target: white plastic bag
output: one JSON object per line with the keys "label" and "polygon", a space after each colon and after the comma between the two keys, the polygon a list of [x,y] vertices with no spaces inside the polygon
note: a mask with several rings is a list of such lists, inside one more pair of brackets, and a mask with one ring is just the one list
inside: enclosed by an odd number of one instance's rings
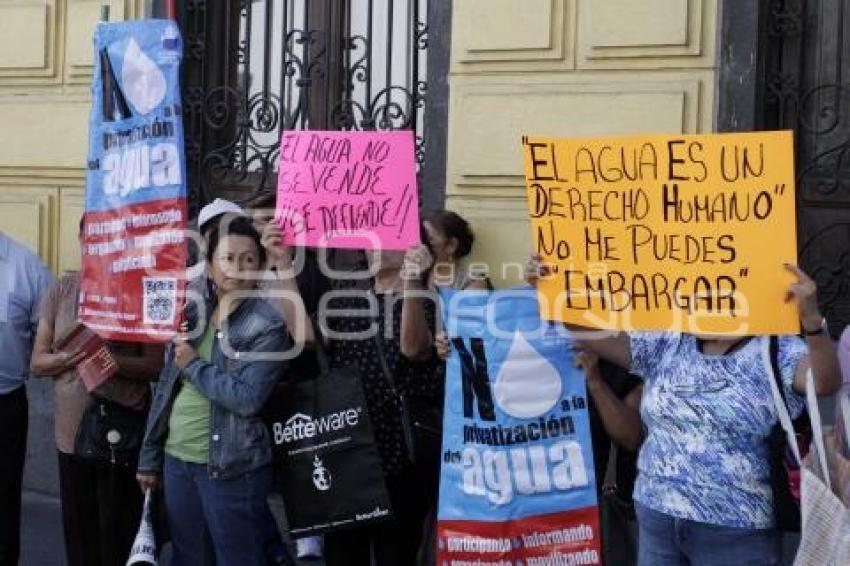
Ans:
{"label": "white plastic bag", "polygon": [[801,498],[802,527],[800,544],[794,564],[798,566],[845,566],[850,564],[850,512],[846,503],[850,490],[846,479],[850,473],[850,461],[842,453],[839,440],[834,432],[823,433],[821,419],[815,394],[812,374],[809,370],[806,381],[807,403],[813,430],[812,450],[804,460],[802,469]]}

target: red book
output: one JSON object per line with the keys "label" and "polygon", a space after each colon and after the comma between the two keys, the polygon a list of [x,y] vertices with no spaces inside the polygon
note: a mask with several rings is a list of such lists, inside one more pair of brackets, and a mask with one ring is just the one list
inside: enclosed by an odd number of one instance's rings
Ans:
{"label": "red book", "polygon": [[55,345],[55,350],[73,354],[79,351],[87,353],[75,368],[87,391],[91,392],[113,376],[117,371],[117,363],[107,345],[98,335],[82,323],[78,321],[66,334],[59,339]]}

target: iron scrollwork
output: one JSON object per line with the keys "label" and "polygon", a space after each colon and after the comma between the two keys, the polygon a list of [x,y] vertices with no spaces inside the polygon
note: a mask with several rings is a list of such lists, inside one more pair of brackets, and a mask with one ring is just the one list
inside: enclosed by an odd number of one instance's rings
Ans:
{"label": "iron scrollwork", "polygon": [[[253,194],[275,189],[280,136],[284,130],[317,128],[355,130],[381,130],[412,129],[415,133],[417,163],[423,164],[425,137],[423,120],[427,90],[424,65],[418,64],[428,51],[428,24],[419,18],[424,0],[388,1],[381,17],[389,10],[388,26],[400,24],[392,13],[406,3],[406,8],[409,44],[393,43],[394,32],[385,32],[381,45],[371,20],[363,31],[351,25],[352,14],[367,14],[377,22],[379,11],[374,0],[241,0],[226,8],[212,8],[212,3],[200,0],[185,2],[180,15],[187,50],[184,71],[184,99],[187,157],[190,182],[190,207],[194,210],[218,195],[247,201]],[[374,79],[377,69],[390,68],[399,53],[412,53],[404,73],[388,72],[379,87]]]}
{"label": "iron scrollwork", "polygon": [[850,105],[850,83],[843,82],[842,61],[848,47],[834,37],[843,37],[847,30],[846,0],[770,0],[767,6],[766,36],[762,45],[765,63],[765,126],[769,129],[794,129],[795,135],[797,169],[798,247],[800,264],[817,281],[821,306],[830,323],[831,330],[836,333],[850,322]]}

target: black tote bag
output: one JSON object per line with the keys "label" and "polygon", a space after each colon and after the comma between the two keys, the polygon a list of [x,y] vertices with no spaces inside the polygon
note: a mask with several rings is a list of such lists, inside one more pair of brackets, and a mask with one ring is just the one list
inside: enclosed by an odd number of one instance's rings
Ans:
{"label": "black tote bag", "polygon": [[388,519],[392,513],[390,501],[358,371],[349,367],[331,368],[317,336],[316,354],[319,364],[319,376],[283,383],[277,388],[264,411],[272,439],[280,474],[280,484],[290,531],[294,537],[303,537],[338,530],[358,527]]}

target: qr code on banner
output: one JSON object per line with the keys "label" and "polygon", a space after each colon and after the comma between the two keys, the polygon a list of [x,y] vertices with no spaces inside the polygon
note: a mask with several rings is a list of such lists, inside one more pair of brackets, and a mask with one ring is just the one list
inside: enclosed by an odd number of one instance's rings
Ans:
{"label": "qr code on banner", "polygon": [[143,324],[171,324],[175,321],[177,292],[177,278],[170,278],[143,277],[142,281],[143,285]]}

